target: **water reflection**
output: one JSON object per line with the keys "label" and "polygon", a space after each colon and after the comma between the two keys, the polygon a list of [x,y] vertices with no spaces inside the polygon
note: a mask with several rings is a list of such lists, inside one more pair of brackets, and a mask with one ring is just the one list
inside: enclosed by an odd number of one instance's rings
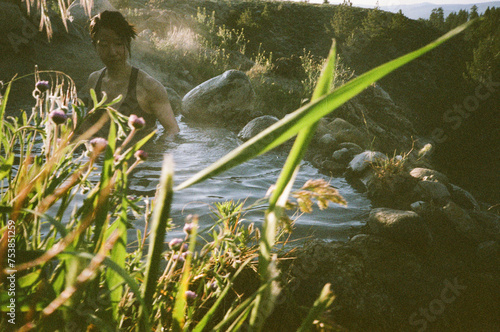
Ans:
{"label": "water reflection", "polygon": [[[181,132],[173,141],[162,135],[162,128],[159,128],[159,134],[145,148],[149,156],[147,162],[139,165],[130,178],[130,188],[133,194],[154,197],[161,171],[164,153],[172,154],[175,164],[175,184],[179,184],[225,155],[241,143],[233,132],[226,129],[200,125],[192,125],[179,121]],[[168,238],[181,236],[183,221],[188,214],[199,214],[201,227],[208,226],[213,223],[208,206],[214,203],[229,200],[246,200],[246,206],[253,203],[264,196],[271,185],[275,183],[286,157],[285,153],[278,151],[271,151],[266,154],[227,171],[215,177],[175,193],[172,208],[172,217],[178,228],[168,234]],[[302,238],[308,236],[331,240],[346,240],[353,232],[352,228],[364,224],[364,218],[370,207],[370,202],[364,195],[357,192],[342,178],[331,178],[322,174],[308,163],[304,162],[297,177],[295,188],[299,187],[309,179],[323,178],[331,182],[348,202],[348,206],[331,205],[327,210],[321,211],[316,207],[311,215],[302,215],[296,223],[293,238]],[[245,219],[258,225],[263,221],[263,211],[253,211],[245,215]],[[135,220],[136,227],[144,228],[144,220]]]}

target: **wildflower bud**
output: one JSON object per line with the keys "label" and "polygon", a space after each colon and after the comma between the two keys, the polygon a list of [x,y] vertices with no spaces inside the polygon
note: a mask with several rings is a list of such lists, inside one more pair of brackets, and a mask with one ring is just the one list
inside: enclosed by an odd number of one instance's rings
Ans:
{"label": "wildflower bud", "polygon": [[182,255],[178,255],[176,254],[172,256],[172,259],[175,261],[181,262],[181,263],[185,261],[185,257]]}
{"label": "wildflower bud", "polygon": [[193,229],[197,228],[197,225],[193,223],[187,223],[185,224],[183,229],[186,234],[189,235],[192,233]]}
{"label": "wildflower bud", "polygon": [[137,159],[142,161],[146,161],[148,157],[148,154],[143,150],[140,150],[136,151],[134,155],[136,158]]}
{"label": "wildflower bud", "polygon": [[183,239],[177,238],[173,238],[169,243],[169,245],[170,249],[174,250],[178,250],[181,249],[183,243]]}
{"label": "wildflower bud", "polygon": [[189,290],[185,292],[186,298],[189,301],[194,301],[196,299],[197,295],[195,292]]}
{"label": "wildflower bud", "polygon": [[214,291],[216,291],[218,288],[217,282],[215,281],[211,281],[213,282],[209,282],[207,286],[208,289]]}
{"label": "wildflower bud", "polygon": [[42,81],[38,81],[35,86],[36,90],[37,90],[41,93],[43,93],[49,89],[50,87],[49,83],[48,81],[40,80]]}
{"label": "wildflower bud", "polygon": [[90,142],[91,147],[94,154],[98,154],[102,152],[106,147],[108,144],[107,140],[103,138],[99,137],[92,139]]}
{"label": "wildflower bud", "polygon": [[55,124],[61,124],[65,122],[67,118],[67,116],[65,112],[61,109],[57,109],[49,113],[50,120],[51,119]]}
{"label": "wildflower bud", "polygon": [[137,117],[137,115],[133,114],[131,115],[130,116],[128,122],[129,127],[132,129],[142,129],[145,125],[146,123],[143,117]]}

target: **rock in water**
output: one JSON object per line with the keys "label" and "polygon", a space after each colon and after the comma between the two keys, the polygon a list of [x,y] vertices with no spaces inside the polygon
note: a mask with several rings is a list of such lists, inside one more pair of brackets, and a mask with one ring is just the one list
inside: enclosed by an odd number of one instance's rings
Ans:
{"label": "rock in water", "polygon": [[265,115],[252,120],[239,132],[238,136],[241,140],[246,141],[259,133],[273,124],[280,120],[276,117],[268,115]]}
{"label": "rock in water", "polygon": [[364,151],[353,158],[349,164],[349,168],[352,172],[356,173],[360,173],[364,171],[370,164],[375,162],[378,160],[388,160],[388,157],[384,154],[380,152],[376,151]]}
{"label": "rock in water", "polygon": [[234,126],[243,125],[253,118],[252,113],[254,107],[255,93],[249,79],[244,72],[234,70],[230,70],[199,85],[187,93],[182,100],[182,114],[187,121],[201,122]]}

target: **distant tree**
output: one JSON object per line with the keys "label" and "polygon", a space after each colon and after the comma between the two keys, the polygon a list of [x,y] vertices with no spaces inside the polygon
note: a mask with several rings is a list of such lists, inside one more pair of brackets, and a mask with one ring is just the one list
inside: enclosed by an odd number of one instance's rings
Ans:
{"label": "distant tree", "polygon": [[478,7],[475,5],[474,4],[471,8],[469,16],[470,21],[471,20],[476,18],[479,17],[478,11]]}
{"label": "distant tree", "polygon": [[404,30],[408,25],[409,20],[403,13],[401,9],[392,17],[392,21],[390,25],[391,30],[399,32]]}
{"label": "distant tree", "polygon": [[488,8],[482,16],[483,20],[478,21],[478,24],[474,26],[471,32],[469,32],[469,40],[476,44],[473,51],[473,59],[467,64],[468,76],[474,80],[482,82],[488,80],[498,81],[500,77],[500,8]]}
{"label": "distant tree", "polygon": [[328,28],[334,35],[337,40],[341,42],[345,41],[359,26],[352,7],[352,3],[348,0],[344,0],[342,4],[338,5],[334,14],[331,20]]}
{"label": "distant tree", "polygon": [[379,37],[384,34],[384,30],[388,27],[390,22],[388,22],[387,17],[380,9],[376,8],[369,11],[362,23],[362,31],[367,37],[371,39]]}
{"label": "distant tree", "polygon": [[469,13],[465,10],[460,10],[458,13],[452,12],[449,14],[445,21],[445,26],[447,30],[453,29],[454,28],[468,21],[469,15]]}
{"label": "distant tree", "polygon": [[440,30],[444,30],[445,29],[444,12],[443,8],[439,7],[432,10],[432,11],[429,18],[429,24],[434,27]]}

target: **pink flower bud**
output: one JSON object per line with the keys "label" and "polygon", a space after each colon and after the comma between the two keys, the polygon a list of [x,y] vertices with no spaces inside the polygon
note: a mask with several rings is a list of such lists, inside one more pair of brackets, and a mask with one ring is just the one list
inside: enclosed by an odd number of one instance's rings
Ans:
{"label": "pink flower bud", "polygon": [[196,299],[197,295],[195,292],[189,290],[185,292],[186,298],[189,301],[194,301]]}
{"label": "pink flower bud", "polygon": [[134,155],[136,158],[137,159],[142,161],[146,161],[148,157],[147,151],[146,153],[144,150],[139,150],[137,151],[136,151]]}
{"label": "pink flower bud", "polygon": [[146,123],[143,117],[137,117],[137,115],[133,114],[131,115],[130,116],[128,122],[129,127],[132,129],[142,129],[145,125]]}
{"label": "pink flower bud", "polygon": [[193,223],[187,223],[185,224],[183,229],[186,234],[189,235],[191,234],[194,228],[197,228],[197,225]]}
{"label": "pink flower bud", "polygon": [[103,138],[99,137],[98,137],[91,140],[90,143],[92,150],[95,154],[99,154],[100,153],[105,149],[108,144],[107,140]]}
{"label": "pink flower bud", "polygon": [[173,238],[169,243],[169,247],[173,250],[177,250],[181,249],[183,242],[184,242],[183,239],[177,238]]}
{"label": "pink flower bud", "polygon": [[49,116],[52,121],[56,124],[61,124],[65,122],[67,118],[67,116],[65,112],[61,109],[57,109],[50,112]]}
{"label": "pink flower bud", "polygon": [[47,81],[41,80],[36,83],[35,87],[40,93],[44,93],[46,91],[50,88],[49,82]]}

